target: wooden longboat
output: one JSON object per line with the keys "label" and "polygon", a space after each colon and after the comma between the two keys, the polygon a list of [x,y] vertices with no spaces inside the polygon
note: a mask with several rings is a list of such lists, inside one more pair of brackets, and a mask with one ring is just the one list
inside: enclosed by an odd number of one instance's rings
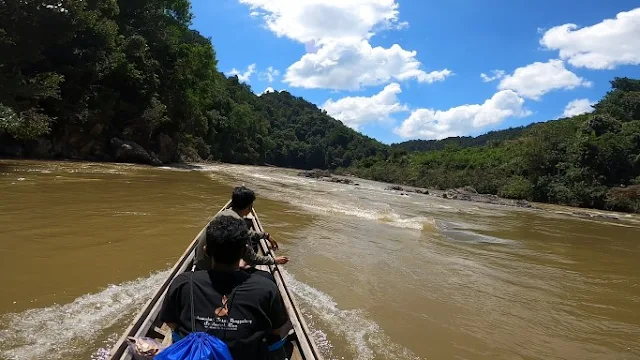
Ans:
{"label": "wooden longboat", "polygon": [[[178,275],[184,272],[192,270],[196,246],[200,238],[205,236],[206,225],[195,238],[170,271],[169,275],[153,296],[139,312],[110,351],[108,360],[131,360],[132,356],[128,348],[127,337],[149,337],[157,339],[166,345],[171,344],[171,330],[158,319],[159,312],[171,281]],[[285,345],[286,359],[295,360],[322,360],[322,356],[311,336],[309,328],[304,319],[292,292],[288,287],[279,269],[279,265],[265,266],[257,266],[257,268],[269,272],[273,275],[293,328],[289,333]],[[264,231],[256,212],[254,208],[246,218],[247,224],[257,231]],[[263,238],[258,247],[259,253],[274,255]],[[230,206],[230,201],[220,210],[224,210]]]}

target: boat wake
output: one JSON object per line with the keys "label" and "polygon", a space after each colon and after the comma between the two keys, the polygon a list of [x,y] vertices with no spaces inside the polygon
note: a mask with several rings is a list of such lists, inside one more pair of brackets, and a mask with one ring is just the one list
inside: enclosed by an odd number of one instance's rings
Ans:
{"label": "boat wake", "polygon": [[328,339],[328,334],[318,330],[314,324],[321,322],[320,326],[325,327],[347,341],[350,349],[355,355],[353,359],[362,360],[368,360],[376,358],[395,359],[421,359],[409,350],[391,341],[374,321],[368,319],[363,311],[357,309],[349,310],[339,309],[334,299],[321,291],[295,279],[293,275],[281,268],[280,270],[289,288],[294,292],[296,299],[301,303],[303,312],[311,328],[313,336],[324,357],[328,359],[338,358],[332,352],[333,347]]}
{"label": "boat wake", "polygon": [[[81,296],[71,303],[29,310],[19,313],[0,315],[0,358],[16,360],[78,358],[94,352],[92,359],[106,358],[107,348],[117,340],[125,325],[154,293],[168,275],[168,271],[161,271],[144,278],[109,286],[101,292]],[[95,351],[100,346],[106,347]],[[101,342],[97,339],[107,340]]]}

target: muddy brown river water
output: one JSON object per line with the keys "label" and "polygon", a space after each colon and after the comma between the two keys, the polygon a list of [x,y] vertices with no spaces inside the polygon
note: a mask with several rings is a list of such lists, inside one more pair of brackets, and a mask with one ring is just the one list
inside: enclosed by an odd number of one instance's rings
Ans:
{"label": "muddy brown river water", "polygon": [[359,187],[298,178],[294,170],[228,165],[207,165],[195,170],[77,162],[0,161],[0,272],[2,279],[0,302],[0,359],[100,359],[166,275],[168,269],[211,216],[227,201],[232,187],[243,184],[255,189],[259,197],[255,205],[265,227],[280,241],[280,254],[291,257],[284,272],[327,359],[640,359],[640,218],[632,214],[611,214],[619,219],[581,218],[567,215],[568,208],[547,205],[540,211],[449,200],[418,194],[407,196],[384,190],[385,184],[359,180]]}

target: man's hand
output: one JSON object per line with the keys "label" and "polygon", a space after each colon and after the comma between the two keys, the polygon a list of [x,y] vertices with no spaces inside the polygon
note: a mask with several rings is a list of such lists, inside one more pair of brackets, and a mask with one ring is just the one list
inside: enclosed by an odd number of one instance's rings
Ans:
{"label": "man's hand", "polygon": [[269,234],[267,238],[267,239],[271,245],[271,247],[275,250],[279,249],[278,248],[278,244],[273,237]]}
{"label": "man's hand", "polygon": [[278,256],[274,258],[276,264],[281,264],[279,265],[285,264],[289,261],[288,257],[282,256]]}
{"label": "man's hand", "polygon": [[251,267],[251,265],[247,264],[242,258],[239,263],[239,268],[242,269],[247,269]]}

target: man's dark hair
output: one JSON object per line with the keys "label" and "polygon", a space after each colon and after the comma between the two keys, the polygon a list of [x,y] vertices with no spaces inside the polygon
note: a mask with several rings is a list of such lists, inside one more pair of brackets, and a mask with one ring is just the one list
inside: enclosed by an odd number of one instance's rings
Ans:
{"label": "man's dark hair", "polygon": [[240,187],[236,187],[233,191],[232,195],[231,208],[239,210],[243,210],[252,205],[256,198],[255,193],[250,189],[241,185]]}
{"label": "man's dark hair", "polygon": [[207,252],[213,259],[215,263],[226,265],[232,265],[239,261],[242,256],[249,239],[249,234],[247,225],[244,220],[231,216],[221,215],[214,218],[207,227],[206,232],[206,240]]}

